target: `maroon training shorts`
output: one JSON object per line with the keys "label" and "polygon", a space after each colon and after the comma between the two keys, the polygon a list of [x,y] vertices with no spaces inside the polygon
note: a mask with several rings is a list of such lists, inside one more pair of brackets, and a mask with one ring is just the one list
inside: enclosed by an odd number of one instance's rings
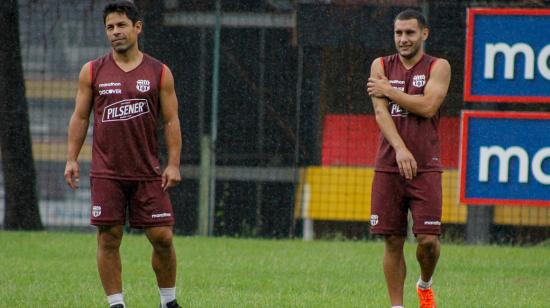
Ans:
{"label": "maroon training shorts", "polygon": [[134,180],[123,180],[91,177],[91,196],[92,200],[91,217],[91,225],[124,225],[126,221],[127,211],[129,219],[130,226],[134,228],[143,228],[159,226],[173,226],[174,220],[172,206],[167,192],[162,191],[161,180],[152,180],[148,181]]}
{"label": "maroon training shorts", "polygon": [[427,172],[419,173],[411,180],[407,180],[398,173],[379,172],[375,172],[372,188],[371,199],[371,233],[376,234],[403,235],[407,235],[407,216],[409,208],[413,219],[413,226],[412,230],[415,235],[420,234],[430,234],[437,235],[441,234],[441,219],[442,197],[441,172]]}

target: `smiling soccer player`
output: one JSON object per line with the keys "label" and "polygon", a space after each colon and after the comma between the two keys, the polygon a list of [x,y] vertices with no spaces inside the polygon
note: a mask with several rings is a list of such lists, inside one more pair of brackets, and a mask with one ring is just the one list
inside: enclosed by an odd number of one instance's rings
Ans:
{"label": "smiling soccer player", "polygon": [[[106,34],[112,46],[112,51],[106,55],[85,64],[80,73],[75,109],[70,121],[68,136],[68,154],[65,172],[66,181],[71,188],[77,189],[79,179],[79,169],[77,158],[86,137],[90,114],[94,112],[92,161],[90,174],[91,182],[91,224],[97,226],[97,264],[100,278],[110,306],[118,308],[125,306],[122,290],[121,273],[121,263],[119,251],[127,215],[131,227],[143,229],[153,248],[152,263],[159,287],[161,308],[181,307],[176,302],[176,254],[172,243],[173,209],[166,190],[181,181],[180,170],[181,135],[177,100],[172,73],[164,64],[139,50],[138,38],[143,26],[138,10],[131,1],[117,1],[106,5],[103,16]],[[158,159],[157,120],[162,117],[168,154],[167,166],[162,170]]]}

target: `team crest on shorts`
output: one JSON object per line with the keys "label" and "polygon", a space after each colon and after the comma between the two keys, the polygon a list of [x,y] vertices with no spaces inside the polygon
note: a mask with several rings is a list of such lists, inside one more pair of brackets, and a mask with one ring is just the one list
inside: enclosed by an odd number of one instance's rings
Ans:
{"label": "team crest on shorts", "polygon": [[371,215],[370,221],[371,225],[372,226],[373,226],[377,225],[379,220],[378,215]]}
{"label": "team crest on shorts", "polygon": [[417,87],[419,88],[424,86],[426,82],[426,76],[424,75],[416,75],[414,76],[413,77],[413,86]]}
{"label": "team crest on shorts", "polygon": [[145,92],[149,91],[150,87],[150,81],[148,80],[137,80],[136,88],[141,92]]}
{"label": "team crest on shorts", "polygon": [[95,217],[99,217],[101,214],[101,206],[97,205],[96,205],[92,207],[92,216]]}

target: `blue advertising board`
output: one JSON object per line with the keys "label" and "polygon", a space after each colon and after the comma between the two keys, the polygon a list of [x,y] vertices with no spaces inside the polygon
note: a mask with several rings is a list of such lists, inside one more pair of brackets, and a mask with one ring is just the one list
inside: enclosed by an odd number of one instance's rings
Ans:
{"label": "blue advertising board", "polygon": [[550,206],[550,113],[502,112],[464,111],[462,115],[461,149],[460,158],[460,198],[462,203],[469,204],[506,204]]}
{"label": "blue advertising board", "polygon": [[550,102],[550,9],[468,9],[465,68],[464,101],[483,102]]}

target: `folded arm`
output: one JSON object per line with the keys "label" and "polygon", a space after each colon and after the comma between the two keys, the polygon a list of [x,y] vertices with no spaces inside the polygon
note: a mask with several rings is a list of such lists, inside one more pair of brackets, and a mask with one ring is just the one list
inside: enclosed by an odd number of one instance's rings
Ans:
{"label": "folded arm", "polygon": [[380,63],[381,59],[377,59],[379,68],[379,72],[372,74],[367,85],[368,89],[369,95],[379,97],[385,97],[396,103],[410,112],[420,116],[428,118],[432,117],[437,113],[447,94],[448,88],[450,83],[451,69],[447,60],[443,59],[438,59],[434,64],[430,73],[430,77],[425,86],[423,96],[411,95],[392,87],[382,71]]}

